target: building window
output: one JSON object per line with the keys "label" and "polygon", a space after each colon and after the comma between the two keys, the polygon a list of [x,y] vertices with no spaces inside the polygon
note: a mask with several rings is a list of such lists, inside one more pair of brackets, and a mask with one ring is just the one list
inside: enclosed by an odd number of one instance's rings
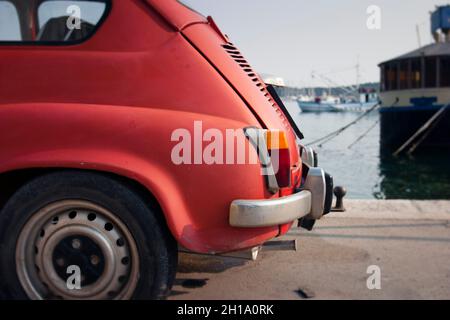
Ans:
{"label": "building window", "polygon": [[393,90],[397,90],[398,88],[398,64],[397,62],[393,62],[385,65],[385,80],[386,84],[385,87],[387,91]]}
{"label": "building window", "polygon": [[423,87],[422,86],[422,65],[421,60],[420,58],[416,58],[411,60],[411,88],[415,89]]}
{"label": "building window", "polygon": [[426,88],[430,88],[437,87],[437,58],[435,57],[426,57],[425,60],[425,86]]}
{"label": "building window", "polygon": [[450,57],[441,57],[440,60],[440,87],[450,87]]}
{"label": "building window", "polygon": [[408,89],[409,87],[410,74],[409,69],[409,60],[402,60],[401,62],[400,60],[399,77],[399,89]]}
{"label": "building window", "polygon": [[[3,30],[9,34],[18,33],[22,37],[0,37],[0,42],[18,42],[42,44],[50,44],[77,43],[87,39],[92,36],[97,28],[105,18],[110,8],[110,0],[51,0],[37,1],[33,0],[25,1],[18,1],[0,0],[0,31],[2,24],[7,23],[7,27]],[[6,6],[14,8],[16,18],[16,22],[10,17],[11,13],[8,14],[9,20],[3,20],[4,11],[7,13]]]}

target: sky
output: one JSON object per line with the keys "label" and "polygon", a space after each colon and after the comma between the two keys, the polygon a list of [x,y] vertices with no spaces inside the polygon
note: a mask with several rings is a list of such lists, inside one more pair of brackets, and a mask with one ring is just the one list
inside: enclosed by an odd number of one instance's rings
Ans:
{"label": "sky", "polygon": [[[419,41],[416,29],[418,24],[422,46],[432,42],[430,27],[430,12],[434,10],[436,5],[450,4],[450,0],[182,0],[203,14],[212,16],[223,32],[228,35],[233,43],[237,45],[257,71],[264,74],[270,74],[284,78],[286,84],[299,87],[310,86],[325,86],[325,82],[317,77],[311,78],[312,71],[342,85],[355,84],[357,78],[356,65],[360,62],[360,82],[379,81],[379,70],[377,65],[381,62],[419,48]],[[373,4],[380,8],[380,29],[369,30],[366,23],[369,18],[367,10]]]}
{"label": "sky", "polygon": [[[360,66],[359,82],[379,81],[379,70],[377,66],[380,62],[393,58],[418,48],[419,42],[416,29],[418,25],[421,45],[432,43],[430,28],[430,12],[434,10],[436,5],[450,4],[450,0],[181,0],[205,15],[211,15],[222,30],[240,49],[258,72],[284,78],[286,85],[301,87],[310,86],[326,86],[331,83],[341,85],[355,84],[357,80],[356,64]],[[0,0],[0,40],[16,40],[20,35],[19,31],[14,32],[9,28],[16,15],[14,11],[8,9],[8,3]],[[367,20],[371,17],[367,12],[369,7],[376,5],[380,10],[380,29],[370,30],[367,26]],[[44,17],[50,13],[62,12],[60,6],[69,1],[53,2],[41,10],[40,16]],[[313,72],[332,81],[327,83],[318,76],[312,77]]]}

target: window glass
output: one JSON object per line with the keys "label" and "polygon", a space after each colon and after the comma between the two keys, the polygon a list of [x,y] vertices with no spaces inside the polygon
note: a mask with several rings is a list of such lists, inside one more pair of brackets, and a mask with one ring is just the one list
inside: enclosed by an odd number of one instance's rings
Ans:
{"label": "window glass", "polygon": [[437,86],[437,58],[435,57],[426,57],[425,60],[425,87],[428,88],[432,88]]}
{"label": "window glass", "polygon": [[386,65],[386,90],[397,90],[398,88],[398,64],[397,62],[393,62]]}
{"label": "window glass", "polygon": [[[0,3],[8,3],[16,13],[16,27],[19,37],[8,41],[13,41],[55,43],[64,43],[79,42],[88,38],[93,34],[98,26],[102,21],[108,10],[110,4],[110,0],[47,0],[41,1],[33,0],[29,0],[25,2],[8,2],[5,0],[0,0]],[[3,19],[0,15],[0,27]],[[3,16],[3,11],[8,12],[1,7]],[[0,41],[7,41],[1,37]],[[9,25],[14,24],[9,21]]]}
{"label": "window glass", "polygon": [[383,75],[384,83],[384,89],[385,91],[389,91],[390,90],[389,85],[389,80],[388,82],[390,69],[389,63],[384,66],[384,77]]}
{"label": "window glass", "polygon": [[409,60],[403,60],[401,61],[400,62],[399,81],[399,89],[408,89],[409,77],[410,77],[409,68]]}
{"label": "window glass", "polygon": [[0,0],[0,41],[20,41],[21,39],[20,26],[18,14],[16,9],[12,3],[7,1]]}
{"label": "window glass", "polygon": [[440,86],[443,87],[450,87],[450,57],[441,57],[440,60]]}
{"label": "window glass", "polygon": [[79,17],[83,21],[88,23],[92,25],[96,25],[100,20],[105,10],[106,4],[101,2],[91,1],[57,1],[47,1],[41,4],[38,9],[38,16],[39,28],[41,28],[50,20],[54,18],[74,16],[74,18],[79,11]]}
{"label": "window glass", "polygon": [[416,59],[412,59],[411,62],[411,87],[415,89],[423,87],[422,86],[422,73],[421,60],[422,59],[418,58]]}
{"label": "window glass", "polygon": [[386,64],[384,68],[384,80],[385,82],[384,89],[387,91],[391,90],[389,80],[390,72],[390,64]]}

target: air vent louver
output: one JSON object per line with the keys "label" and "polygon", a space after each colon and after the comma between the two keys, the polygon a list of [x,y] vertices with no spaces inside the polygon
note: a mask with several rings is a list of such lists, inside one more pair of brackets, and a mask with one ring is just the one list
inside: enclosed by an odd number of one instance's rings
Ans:
{"label": "air vent louver", "polygon": [[225,50],[230,56],[252,80],[271,105],[276,111],[282,121],[284,126],[289,130],[291,130],[291,127],[286,117],[280,109],[275,101],[271,96],[266,87],[266,86],[259,76],[252,68],[248,62],[236,46],[229,42],[229,43],[222,45]]}

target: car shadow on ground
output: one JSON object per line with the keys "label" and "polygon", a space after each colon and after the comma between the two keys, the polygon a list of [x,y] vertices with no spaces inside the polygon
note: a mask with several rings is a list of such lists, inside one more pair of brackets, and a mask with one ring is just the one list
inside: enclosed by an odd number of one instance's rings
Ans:
{"label": "car shadow on ground", "polygon": [[171,293],[170,296],[180,295],[189,293],[190,290],[201,288],[205,286],[210,279],[202,277],[196,274],[214,273],[213,274],[221,273],[231,268],[242,266],[251,261],[242,257],[218,256],[189,253],[180,252],[176,279],[174,282],[174,288]]}

